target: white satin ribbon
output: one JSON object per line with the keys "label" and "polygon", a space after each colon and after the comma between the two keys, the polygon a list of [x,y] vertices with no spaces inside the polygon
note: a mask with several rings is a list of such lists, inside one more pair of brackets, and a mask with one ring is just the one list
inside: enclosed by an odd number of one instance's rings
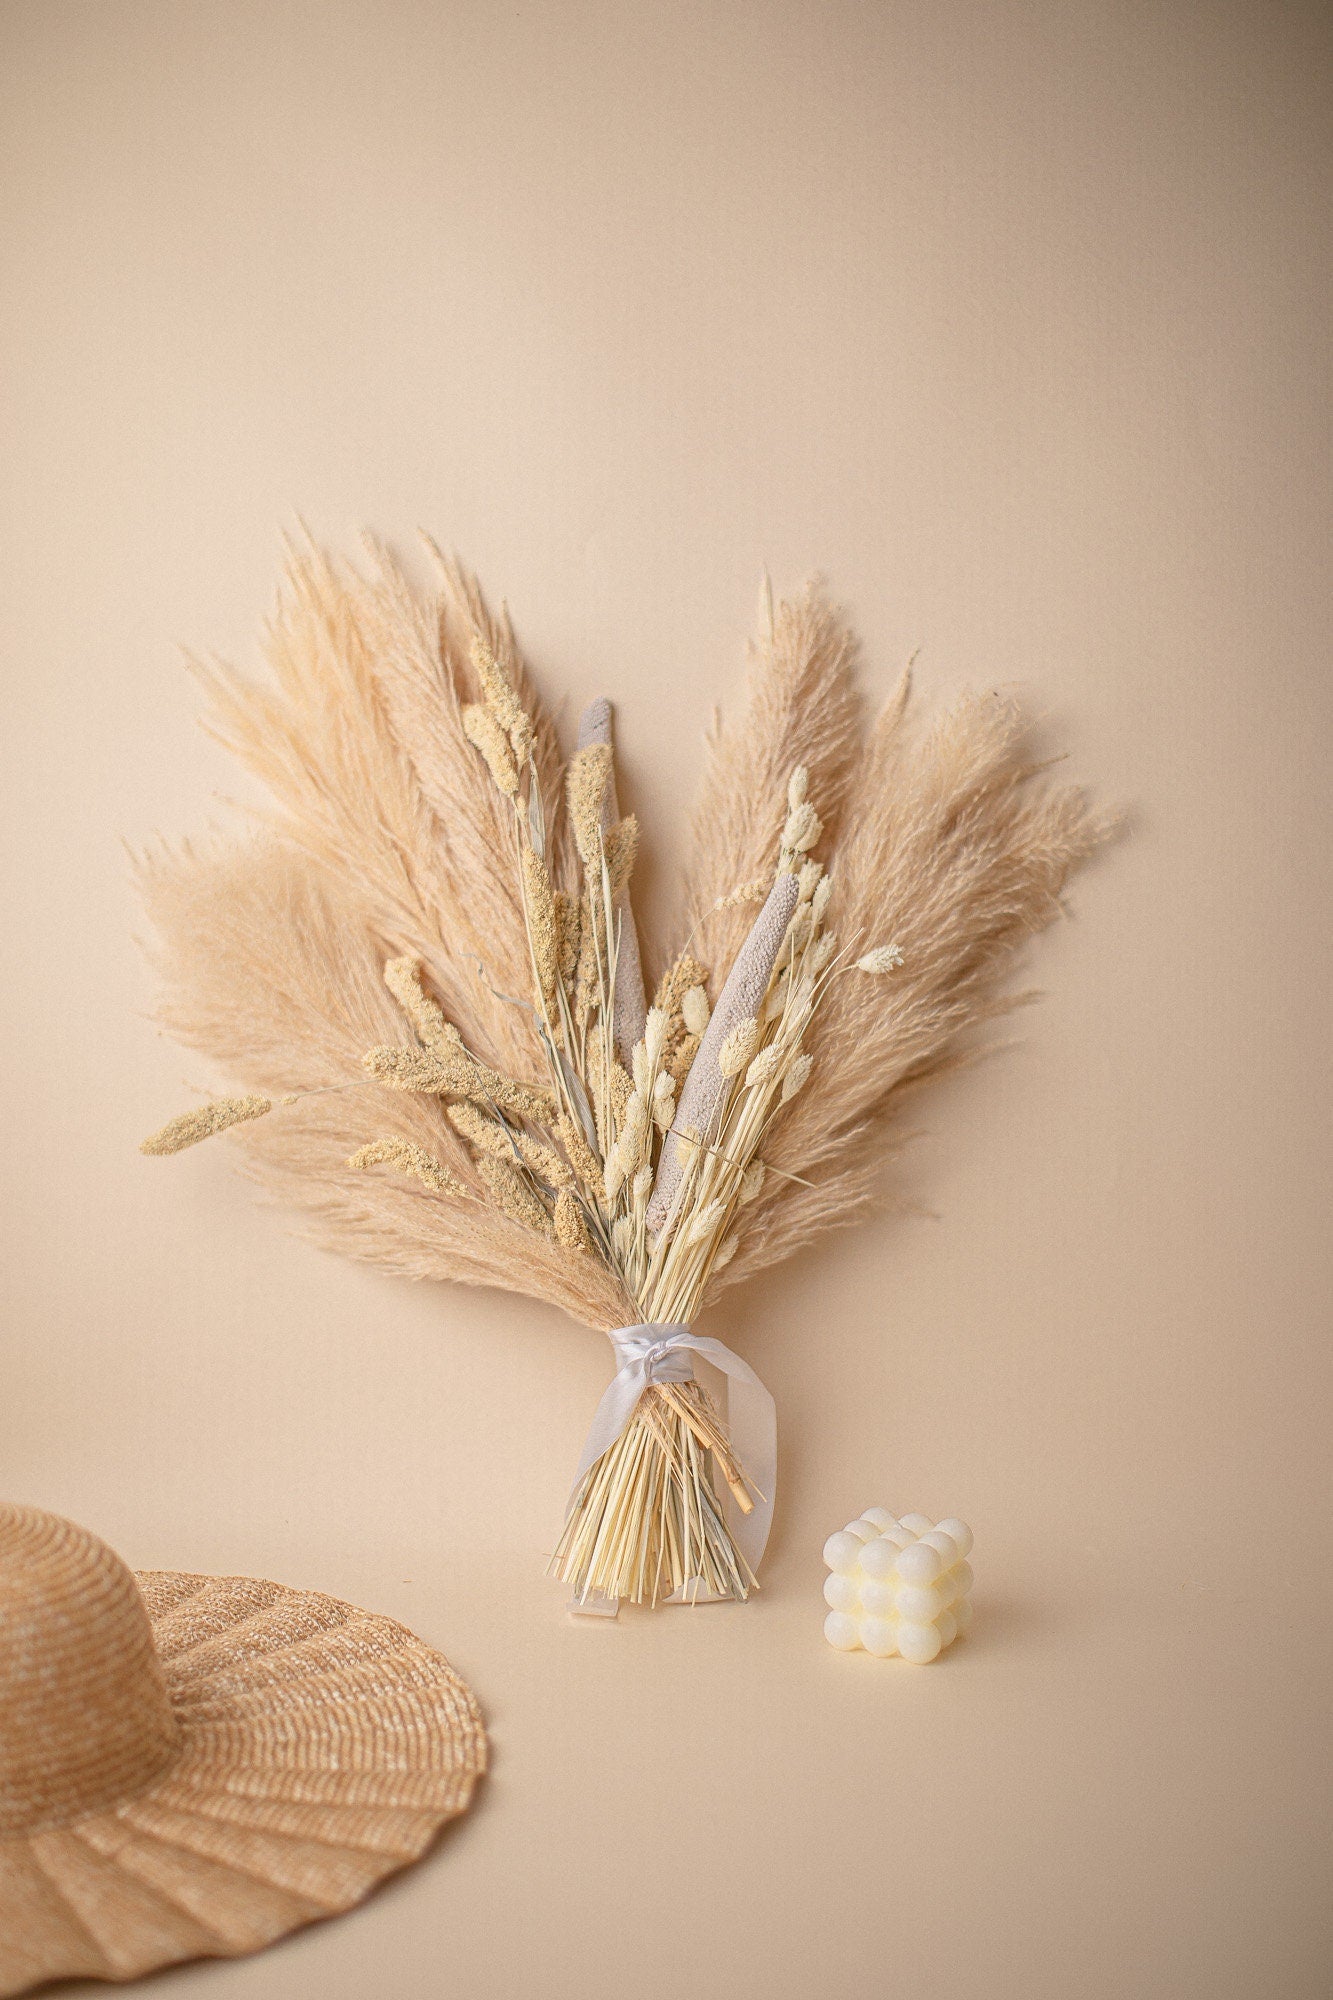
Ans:
{"label": "white satin ribbon", "polygon": [[619,1369],[602,1397],[585,1441],[570,1496],[571,1507],[588,1470],[627,1428],[644,1390],[653,1382],[682,1383],[695,1379],[691,1352],[709,1361],[728,1377],[728,1429],[736,1457],[758,1496],[748,1516],[737,1506],[729,1492],[724,1503],[730,1532],[753,1571],[758,1571],[771,1526],[777,1466],[776,1411],[774,1400],[752,1369],[720,1340],[695,1334],[689,1326],[680,1324],[641,1324],[609,1331]]}

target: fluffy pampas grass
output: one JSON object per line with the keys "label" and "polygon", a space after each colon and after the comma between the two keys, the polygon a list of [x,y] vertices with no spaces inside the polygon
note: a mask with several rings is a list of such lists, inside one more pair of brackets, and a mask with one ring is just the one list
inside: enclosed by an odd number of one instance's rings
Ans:
{"label": "fluffy pampas grass", "polygon": [[[1067,877],[1107,831],[1080,794],[1035,767],[1013,702],[986,694],[918,716],[906,679],[868,727],[855,684],[853,639],[819,590],[762,612],[745,711],[713,735],[686,868],[677,945],[655,961],[630,900],[639,828],[617,805],[610,704],[591,704],[568,767],[505,617],[494,618],[471,579],[434,553],[436,589],[423,597],[378,546],[358,566],[293,546],[259,683],[217,665],[199,669],[210,699],[209,725],[264,784],[272,802],[241,837],[157,849],[139,861],[169,1030],[245,1089],[175,1117],[144,1148],[171,1153],[225,1129],[269,1192],[300,1210],[318,1240],[404,1275],[494,1285],[544,1298],[595,1329],[690,1322],[724,1290],[862,1212],[878,1193],[905,1094],[966,1057],[977,1027],[1016,1002],[1007,982],[1017,947],[1056,916]],[[696,1382],[651,1381],[623,1434],[586,1475],[556,1557],[577,1592],[655,1598],[687,1587],[743,1597],[754,1584],[712,1488],[715,1474],[743,1509],[752,1499],[720,1418]]]}

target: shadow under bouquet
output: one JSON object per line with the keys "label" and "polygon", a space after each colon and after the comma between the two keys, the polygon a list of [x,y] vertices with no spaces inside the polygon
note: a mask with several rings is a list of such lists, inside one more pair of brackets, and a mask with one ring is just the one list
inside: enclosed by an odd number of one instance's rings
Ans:
{"label": "shadow under bouquet", "polygon": [[[403,1275],[497,1286],[542,1298],[612,1338],[616,1369],[586,1442],[552,1564],[584,1608],[747,1595],[755,1586],[775,1493],[777,1428],[771,1398],[742,1359],[694,1326],[728,1287],[857,1217],[877,1196],[908,1092],[970,1057],[973,1028],[1021,1001],[1005,984],[1014,949],[1057,914],[1065,879],[1106,830],[1076,789],[1052,784],[1028,756],[1014,702],[993,693],[966,696],[919,722],[905,676],[872,726],[864,726],[849,631],[818,590],[762,611],[745,715],[714,731],[684,874],[676,939],[663,951],[645,950],[630,898],[640,829],[618,804],[609,702],[590,704],[567,763],[503,615],[493,617],[472,580],[443,558],[427,598],[379,548],[361,568],[294,547],[266,645],[272,678],[259,685],[222,666],[203,666],[213,728],[270,790],[274,806],[242,837],[156,849],[138,863],[164,988],[162,1024],[245,1086],[171,1120],[142,1150],[168,1154],[229,1128],[267,1189],[304,1211],[316,1239]],[[729,1378],[726,1417],[694,1374],[699,1356]]]}

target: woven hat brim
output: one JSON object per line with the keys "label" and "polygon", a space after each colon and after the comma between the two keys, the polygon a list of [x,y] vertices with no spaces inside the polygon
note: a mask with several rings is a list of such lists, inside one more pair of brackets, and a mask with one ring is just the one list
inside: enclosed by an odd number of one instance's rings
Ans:
{"label": "woven hat brim", "polygon": [[443,1656],[396,1622],[322,1595],[253,1579],[151,1572],[138,1575],[183,1740],[180,1755],[162,1778],[115,1810],[0,1845],[0,1995],[5,1999],[51,1979],[82,1975],[121,1981],[186,1958],[248,1953],[311,1921],[349,1909],[383,1877],[418,1857],[445,1823],[466,1809],[487,1760],[485,1731],[474,1696]]}

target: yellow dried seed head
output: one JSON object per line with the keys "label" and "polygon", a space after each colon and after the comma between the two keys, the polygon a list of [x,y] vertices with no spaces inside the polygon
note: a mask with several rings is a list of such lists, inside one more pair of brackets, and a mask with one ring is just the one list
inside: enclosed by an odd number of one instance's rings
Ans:
{"label": "yellow dried seed head", "polygon": [[537,977],[543,997],[549,1002],[554,1000],[559,977],[560,943],[552,885],[544,861],[526,841],[521,848],[521,858],[525,911]]}
{"label": "yellow dried seed head", "polygon": [[785,1010],[790,984],[789,974],[784,969],[774,981],[765,1002],[762,1018],[766,1025],[781,1018]]}
{"label": "yellow dried seed head", "polygon": [[558,1112],[552,1094],[535,1087],[514,1082],[473,1058],[463,1047],[457,1029],[445,1021],[442,1040],[430,1051],[376,1047],[363,1056],[363,1065],[379,1081],[392,1088],[435,1095],[448,1095],[481,1101],[492,1100],[533,1123],[552,1125]]}
{"label": "yellow dried seed head", "polygon": [[679,1086],[688,1074],[700,1045],[700,1037],[693,1034],[685,1034],[674,1046],[667,1062],[667,1069],[674,1082]]}
{"label": "yellow dried seed head", "polygon": [[605,962],[603,914],[600,893],[594,906],[586,895],[579,900],[579,941],[576,974],[575,1019],[581,1029],[587,1027],[598,1000],[598,974],[599,958]]}
{"label": "yellow dried seed head", "polygon": [[772,1081],[781,1063],[783,1052],[776,1046],[770,1046],[760,1050],[750,1063],[745,1076],[746,1087],[755,1089],[762,1088]]}
{"label": "yellow dried seed head", "polygon": [[436,1095],[465,1088],[458,1065],[440,1059],[435,1053],[420,1050],[381,1046],[369,1050],[362,1058],[363,1065],[376,1080],[393,1089]]}
{"label": "yellow dried seed head", "polygon": [[626,1264],[633,1251],[635,1238],[635,1223],[627,1216],[621,1216],[613,1223],[611,1232],[613,1251],[616,1259],[622,1267]]}
{"label": "yellow dried seed head", "polygon": [[823,875],[823,865],[818,861],[811,859],[803,863],[798,873],[799,900],[802,904],[810,902]]}
{"label": "yellow dried seed head", "polygon": [[730,1262],[739,1246],[739,1235],[734,1232],[722,1242],[712,1260],[712,1269],[716,1271],[721,1269]]}
{"label": "yellow dried seed head", "polygon": [[654,1004],[670,1018],[679,1014],[684,993],[691,986],[706,986],[707,969],[689,953],[683,952],[668,969],[659,986]]}
{"label": "yellow dried seed head", "polygon": [[570,1187],[564,1187],[557,1194],[554,1215],[555,1239],[565,1248],[580,1254],[590,1254],[593,1247],[582,1204]]}
{"label": "yellow dried seed head", "polygon": [[755,1200],[761,1191],[766,1174],[765,1162],[756,1159],[745,1171],[742,1177],[737,1197],[739,1206],[747,1206]]}
{"label": "yellow dried seed head", "polygon": [[613,1055],[609,1069],[609,1087],[613,1112],[618,1128],[623,1120],[633,1092],[632,1078],[621,1063]]}
{"label": "yellow dried seed head", "polygon": [[573,1174],[569,1165],[554,1149],[525,1131],[520,1130],[514,1136],[514,1142],[524,1163],[533,1174],[554,1188],[563,1188],[572,1184]]}
{"label": "yellow dried seed head", "polygon": [[581,1128],[567,1113],[563,1113],[555,1125],[556,1133],[574,1172],[586,1191],[592,1193],[601,1187],[601,1168]]}
{"label": "yellow dried seed head", "polygon": [[510,739],[516,760],[520,768],[532,758],[535,741],[535,727],[527,713],[520,709],[519,718],[510,732]]}
{"label": "yellow dried seed head", "polygon": [[265,1115],[272,1109],[272,1101],[260,1095],[219,1099],[177,1116],[141,1143],[140,1150],[144,1155],[157,1156],[177,1153],[224,1129]]}
{"label": "yellow dried seed head", "polygon": [[487,1155],[478,1160],[478,1171],[495,1205],[513,1220],[541,1235],[552,1236],[553,1226],[549,1214],[520,1171],[510,1163]]}
{"label": "yellow dried seed head", "polygon": [[786,1103],[802,1089],[809,1076],[812,1065],[812,1057],[807,1053],[801,1053],[793,1061],[784,1079],[781,1092],[781,1102]]}
{"label": "yellow dried seed head", "polygon": [[782,847],[796,853],[804,853],[815,845],[823,831],[822,821],[812,805],[807,802],[800,803],[789,813],[782,837]]}
{"label": "yellow dried seed head", "polygon": [[626,1177],[624,1162],[619,1141],[611,1149],[604,1166],[603,1175],[603,1185],[606,1198],[609,1203],[615,1203]]}
{"label": "yellow dried seed head", "polygon": [[552,1126],[556,1120],[558,1107],[554,1094],[536,1087],[515,1082],[478,1063],[473,1064],[475,1080],[468,1094],[490,1098],[517,1116],[539,1125]]}
{"label": "yellow dried seed head", "polygon": [[384,1139],[364,1146],[347,1160],[348,1167],[361,1170],[380,1164],[389,1165],[418,1179],[431,1191],[471,1199],[471,1190],[446,1167],[418,1146],[394,1139]]}
{"label": "yellow dried seed head", "polygon": [[688,987],[682,995],[681,1010],[685,1028],[691,1035],[702,1037],[708,1025],[711,1011],[705,987],[697,984]]}
{"label": "yellow dried seed head", "polygon": [[642,1128],[627,1128],[619,1137],[614,1150],[620,1162],[623,1179],[631,1179],[650,1150],[648,1140],[649,1122],[646,1118]]}
{"label": "yellow dried seed head", "polygon": [[562,980],[567,984],[573,982],[578,961],[581,915],[578,901],[563,890],[554,890],[554,914],[557,938],[558,966]]}
{"label": "yellow dried seed head", "polygon": [[718,899],[712,907],[709,914],[764,901],[771,885],[765,878],[755,878]]}
{"label": "yellow dried seed head", "polygon": [[383,974],[385,983],[427,1047],[432,1048],[443,1039],[447,1039],[447,1024],[441,1008],[424,990],[421,960],[411,956],[402,956],[387,960]]}
{"label": "yellow dried seed head", "polygon": [[804,966],[805,970],[814,976],[824,969],[836,948],[836,933],[829,931],[816,938],[805,955]]}
{"label": "yellow dried seed head", "polygon": [[817,925],[822,922],[832,893],[832,877],[825,875],[815,890],[811,903],[811,908],[814,921]]}
{"label": "yellow dried seed head", "polygon": [[498,789],[511,800],[516,797],[518,789],[518,771],[510,741],[491,710],[479,704],[466,704],[462,710],[462,725],[466,736],[480,752]]}
{"label": "yellow dried seed head", "polygon": [[687,1224],[683,1240],[688,1245],[704,1241],[716,1229],[724,1214],[725,1205],[720,1199],[713,1199],[706,1203]]}
{"label": "yellow dried seed head", "polygon": [[725,1077],[735,1076],[744,1070],[758,1049],[761,1037],[760,1024],[754,1016],[747,1016],[737,1024],[725,1038],[717,1057],[719,1071]]}
{"label": "yellow dried seed head", "polygon": [[635,815],[626,815],[605,836],[605,858],[612,896],[620,894],[629,884],[637,854],[639,827]]}
{"label": "yellow dried seed head", "polygon": [[566,777],[567,808],[578,852],[586,872],[600,872],[602,850],[602,805],[612,771],[612,749],[608,743],[593,743],[578,751],[570,761]]}
{"label": "yellow dried seed head", "polygon": [[472,638],[471,659],[482,688],[487,708],[511,741],[514,757],[520,766],[526,762],[531,753],[533,741],[533,726],[506,674],[479,633]]}
{"label": "yellow dried seed head", "polygon": [[513,1150],[508,1135],[496,1120],[478,1105],[466,1100],[450,1102],[445,1109],[449,1122],[478,1152],[512,1160]]}
{"label": "yellow dried seed head", "polygon": [[789,811],[795,812],[807,799],[809,783],[809,770],[803,765],[798,765],[793,770],[788,782],[787,797]]}
{"label": "yellow dried seed head", "polygon": [[664,1010],[655,1006],[648,1010],[644,1033],[644,1045],[649,1064],[655,1067],[659,1061],[665,1047],[670,1025],[669,1017]]}
{"label": "yellow dried seed head", "polygon": [[855,962],[856,969],[873,974],[883,974],[896,969],[904,963],[904,953],[899,945],[891,944],[874,948]]}

